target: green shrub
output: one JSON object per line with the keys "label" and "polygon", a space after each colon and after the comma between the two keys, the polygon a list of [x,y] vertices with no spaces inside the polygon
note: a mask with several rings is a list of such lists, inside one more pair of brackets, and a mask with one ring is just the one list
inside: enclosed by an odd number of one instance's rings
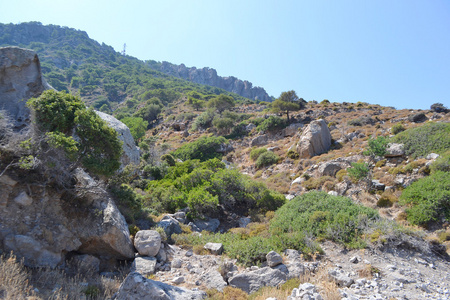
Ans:
{"label": "green shrub", "polygon": [[255,148],[251,150],[250,154],[250,158],[254,161],[256,161],[260,155],[268,151],[265,147],[260,147],[262,148]]}
{"label": "green shrub", "polygon": [[190,209],[189,213],[191,218],[197,217],[201,215],[211,213],[216,210],[219,203],[217,194],[214,196],[210,194],[208,190],[207,191],[208,186],[202,186],[191,189],[187,197],[187,204]]}
{"label": "green shrub", "polygon": [[267,131],[273,131],[281,129],[287,126],[287,125],[286,121],[282,118],[277,116],[269,116],[269,117],[262,122],[262,123],[257,126],[257,130],[260,131],[266,132]]}
{"label": "green shrub", "polygon": [[146,175],[150,175],[152,177],[157,180],[162,179],[163,177],[164,172],[160,166],[152,165],[146,165],[143,169],[144,173],[146,173]]}
{"label": "green shrub", "polygon": [[130,130],[131,134],[136,142],[142,138],[144,136],[147,129],[148,123],[149,125],[148,121],[144,121],[143,118],[139,117],[126,117],[120,120],[120,121],[124,123]]}
{"label": "green shrub", "polygon": [[350,177],[355,181],[359,181],[367,177],[369,173],[370,170],[368,164],[366,163],[351,163],[351,167],[349,168],[347,168],[347,172]]}
{"label": "green shrub", "polygon": [[289,158],[293,159],[297,159],[299,158],[299,154],[297,152],[293,150],[289,150],[286,155]]}
{"label": "green shrub", "polygon": [[400,123],[399,123],[392,126],[391,131],[391,133],[395,135],[405,130],[404,126]]}
{"label": "green shrub", "polygon": [[233,126],[234,122],[231,118],[221,117],[215,117],[212,123],[214,127],[216,127],[219,131],[228,132]]}
{"label": "green shrub", "polygon": [[170,166],[175,166],[175,164],[176,162],[174,157],[170,154],[166,154],[162,155],[160,159],[165,162]]}
{"label": "green shrub", "polygon": [[87,108],[79,97],[63,92],[59,92],[52,90],[47,90],[39,97],[28,100],[27,104],[35,113],[37,123],[46,131],[51,132],[55,131],[56,132],[69,133],[75,125],[75,113],[80,110],[84,110]]}
{"label": "green shrub", "polygon": [[418,225],[425,225],[431,221],[450,221],[450,172],[435,171],[432,175],[423,178],[413,183],[404,190],[400,198],[401,202],[400,203],[409,206],[406,210],[408,222]]}
{"label": "green shrub", "polygon": [[185,144],[172,153],[173,156],[182,160],[198,159],[202,161],[214,158],[218,158],[222,157],[223,153],[216,152],[225,144],[228,144],[227,140],[223,137],[202,137],[195,141],[190,143]]}
{"label": "green shrub", "polygon": [[275,235],[299,232],[306,233],[320,239],[328,239],[342,244],[352,248],[358,248],[364,246],[362,236],[369,220],[374,220],[379,218],[376,210],[353,203],[350,198],[338,196],[331,196],[324,192],[316,192],[314,191],[295,198],[288,202],[276,211],[275,215],[270,224],[270,232]]}
{"label": "green shrub", "polygon": [[276,192],[270,191],[263,183],[254,181],[234,169],[226,169],[224,163],[217,159],[213,159],[203,162],[196,160],[189,160],[182,163],[178,163],[174,166],[169,168],[166,176],[161,180],[149,182],[146,190],[145,205],[160,212],[173,212],[180,208],[191,207],[191,216],[196,216],[213,212],[218,203],[219,204],[231,209],[238,209],[244,214],[253,209],[264,211],[274,210],[284,204],[285,200],[284,196]]}
{"label": "green shrub", "polygon": [[214,111],[208,110],[199,115],[194,121],[191,129],[195,131],[201,129],[205,129],[211,127],[212,123],[213,120],[215,115]]}
{"label": "green shrub", "polygon": [[259,168],[265,167],[268,166],[275,164],[279,161],[280,157],[271,151],[267,151],[258,156],[258,158],[255,163],[256,167]]}
{"label": "green shrub", "polygon": [[[120,158],[122,154],[122,143],[118,138],[118,133],[113,129],[104,121],[91,109],[86,108],[80,98],[63,92],[57,92],[53,90],[47,90],[38,98],[32,98],[26,104],[34,111],[36,120],[39,126],[45,131],[50,145],[57,148],[59,147],[63,148],[70,159],[81,161],[84,167],[95,174],[110,176],[120,167]],[[78,137],[76,143],[72,136],[71,136],[73,129]]]}
{"label": "green shrub", "polygon": [[364,155],[377,156],[384,156],[386,153],[386,149],[388,142],[386,138],[382,136],[378,136],[376,139],[370,138],[368,142],[368,148],[365,152],[364,150]]}
{"label": "green shrub", "polygon": [[450,123],[426,123],[428,124],[401,132],[391,139],[391,142],[398,143],[403,143],[406,155],[409,155],[415,158],[419,156],[425,156],[433,152],[441,154],[450,149]]}

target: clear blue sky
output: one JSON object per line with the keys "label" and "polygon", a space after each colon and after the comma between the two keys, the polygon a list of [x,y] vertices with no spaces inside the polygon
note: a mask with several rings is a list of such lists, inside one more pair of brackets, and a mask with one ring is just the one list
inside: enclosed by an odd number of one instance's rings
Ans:
{"label": "clear blue sky", "polygon": [[361,101],[399,108],[415,108],[428,109],[432,103],[440,102],[450,108],[450,0],[421,1],[409,0],[351,0],[270,1],[260,0],[178,0],[141,1],[93,0],[0,0],[0,23],[13,23],[33,21],[70,27],[86,31],[91,38],[112,46],[118,51],[122,51],[123,43],[127,43],[127,53],[142,60],[167,61],[188,66],[215,68],[220,76],[234,76],[265,88],[269,94],[278,97],[282,91],[293,90],[307,101],[328,99],[333,102],[354,102]]}

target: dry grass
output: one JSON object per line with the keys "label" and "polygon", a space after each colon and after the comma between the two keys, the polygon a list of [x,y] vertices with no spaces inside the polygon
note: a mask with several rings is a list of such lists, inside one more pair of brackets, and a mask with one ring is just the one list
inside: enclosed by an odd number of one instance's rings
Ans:
{"label": "dry grass", "polygon": [[80,266],[69,262],[67,271],[59,269],[43,268],[34,269],[31,280],[34,286],[39,288],[39,295],[44,299],[81,299],[86,298],[91,300],[104,299],[110,299],[118,289],[126,274],[123,272],[115,278],[107,278],[99,275],[95,270],[84,267],[84,269]]}
{"label": "dry grass", "polygon": [[0,298],[3,299],[19,300],[24,299],[40,299],[37,297],[35,297],[32,287],[29,282],[30,275],[21,262],[17,260],[15,256],[11,255],[9,256],[0,256]]}
{"label": "dry grass", "polygon": [[0,299],[20,300],[25,299],[29,300],[48,299],[60,300],[61,299],[88,299],[92,300],[101,299],[110,299],[117,290],[120,284],[125,277],[125,273],[113,279],[102,277],[96,271],[89,269],[85,269],[82,275],[75,270],[80,270],[80,266],[71,265],[71,269],[76,272],[59,269],[43,268],[29,269],[24,266],[22,262],[18,261],[14,255],[8,256],[0,256]]}

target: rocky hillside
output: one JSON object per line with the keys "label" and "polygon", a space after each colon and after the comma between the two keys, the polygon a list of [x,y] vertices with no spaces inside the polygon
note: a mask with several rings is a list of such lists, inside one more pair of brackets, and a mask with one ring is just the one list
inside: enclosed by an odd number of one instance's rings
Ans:
{"label": "rocky hillside", "polygon": [[[211,94],[215,95],[222,93],[231,95],[237,100],[246,101],[245,98],[264,100],[270,100],[264,89],[253,87],[249,81],[242,81],[233,77],[225,78],[219,77],[213,69],[192,70],[188,71],[192,76],[182,76],[187,72],[175,72],[175,68],[169,71],[171,64],[151,61],[146,63],[130,56],[124,56],[115,51],[112,47],[90,39],[86,32],[70,28],[53,25],[43,25],[38,22],[16,24],[0,24],[0,47],[9,46],[16,46],[35,50],[41,59],[42,70],[49,83],[58,90],[69,90],[74,93],[80,93],[83,100],[89,104],[93,104],[98,109],[106,103],[110,113],[115,110],[118,102],[133,98],[137,100],[145,92],[151,91],[158,92],[161,88],[174,94],[178,97],[182,94],[192,90],[205,94]],[[181,78],[194,82],[192,83],[177,78]],[[172,101],[168,96],[167,101]]]}
{"label": "rocky hillside", "polygon": [[195,67],[188,68],[183,64],[177,65],[166,62],[159,63],[154,61],[147,61],[147,64],[154,69],[163,73],[197,83],[217,87],[225,90],[253,100],[269,102],[273,100],[262,87],[253,87],[252,83],[248,81],[243,81],[233,76],[225,77],[218,76],[216,70],[211,68],[204,68],[198,69]]}
{"label": "rocky hillside", "polygon": [[[78,97],[49,89],[39,70],[44,68],[35,52],[17,48],[1,48],[0,53],[0,91],[6,99],[0,117],[0,188],[3,196],[0,203],[0,297],[8,299],[88,298],[93,299],[256,299],[449,299],[450,187],[450,114],[444,105],[437,103],[428,110],[403,110],[366,103],[305,102],[291,91],[273,103],[240,102],[228,94],[204,94],[194,89],[176,94],[167,81],[152,81],[147,84],[159,86],[137,98],[118,103],[114,111],[129,127],[112,117],[87,109]],[[83,69],[89,78],[104,86],[110,74],[91,62],[92,72]],[[120,89],[120,97],[127,99],[132,90]],[[92,92],[89,99],[94,103],[103,95]],[[136,66],[132,67],[137,76],[147,71]],[[21,101],[34,96],[27,109]],[[151,120],[151,112],[159,109],[157,116]]]}

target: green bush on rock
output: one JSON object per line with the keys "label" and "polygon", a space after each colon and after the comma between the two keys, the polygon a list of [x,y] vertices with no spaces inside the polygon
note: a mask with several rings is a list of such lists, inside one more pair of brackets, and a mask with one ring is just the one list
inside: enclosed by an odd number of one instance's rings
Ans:
{"label": "green bush on rock", "polygon": [[[59,92],[52,90],[47,90],[40,97],[30,99],[27,104],[33,111],[38,126],[45,131],[48,143],[52,148],[62,148],[66,153],[69,159],[73,161],[81,161],[83,166],[93,173],[109,176],[113,174],[120,166],[120,159],[122,152],[122,142],[118,139],[118,135],[116,131],[110,127],[91,109],[86,108],[80,98],[63,92]],[[77,139],[72,136],[74,131]]]}

